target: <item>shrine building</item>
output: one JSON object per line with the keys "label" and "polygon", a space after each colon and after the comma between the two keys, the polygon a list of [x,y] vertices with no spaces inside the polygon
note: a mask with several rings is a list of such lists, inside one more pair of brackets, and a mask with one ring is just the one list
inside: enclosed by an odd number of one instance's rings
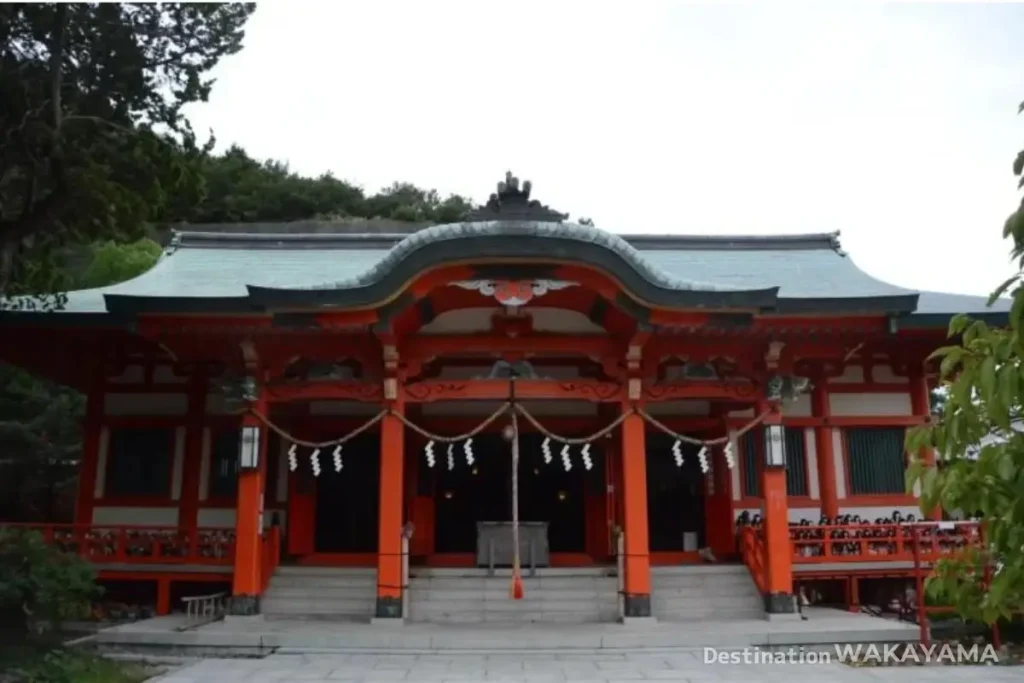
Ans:
{"label": "shrine building", "polygon": [[[902,544],[891,556],[804,558],[796,549],[789,525],[850,514],[868,519],[921,513],[905,486],[904,430],[929,420],[930,353],[945,342],[950,316],[966,312],[999,325],[1007,318],[1003,301],[988,309],[984,298],[907,290],[870,277],[842,250],[837,234],[758,236],[618,234],[574,222],[530,197],[530,185],[511,177],[462,223],[381,231],[377,222],[195,225],[176,230],[159,263],[139,277],[110,287],[70,292],[63,310],[0,312],[0,359],[83,392],[88,397],[75,523],[39,526],[49,540],[88,557],[104,580],[153,580],[161,613],[180,608],[173,586],[221,582],[231,586],[231,614],[267,612],[276,578],[306,567],[305,586],[316,594],[318,576],[360,576],[366,599],[350,618],[408,619],[419,575],[461,580],[508,574],[512,501],[511,440],[520,444],[517,480],[521,562],[530,598],[533,576],[608,576],[607,598],[620,606],[608,619],[658,615],[658,576],[713,560],[710,571],[737,571],[757,588],[758,611],[793,612],[793,582],[803,574],[848,578],[908,559]],[[745,512],[762,522],[742,548],[736,520]]]}

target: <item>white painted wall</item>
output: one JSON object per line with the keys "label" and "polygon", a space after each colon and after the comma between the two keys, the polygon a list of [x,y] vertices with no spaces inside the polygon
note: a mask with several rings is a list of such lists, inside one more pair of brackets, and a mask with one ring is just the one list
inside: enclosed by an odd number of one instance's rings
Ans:
{"label": "white painted wall", "polygon": [[177,507],[108,507],[98,506],[93,509],[93,524],[106,525],[137,525],[160,526],[178,526],[179,511]]}
{"label": "white painted wall", "polygon": [[142,384],[145,380],[145,371],[143,365],[128,365],[120,375],[111,376],[105,379],[107,382],[113,384]]}
{"label": "white painted wall", "polygon": [[199,508],[197,515],[197,527],[223,528],[235,528],[236,512],[234,508]]}
{"label": "white painted wall", "polygon": [[912,415],[911,402],[909,393],[878,393],[854,394],[832,393],[829,397],[830,409],[833,416],[907,416]]}
{"label": "white painted wall", "polygon": [[815,430],[807,427],[804,431],[806,462],[806,471],[808,479],[808,496],[813,499],[820,499],[820,487],[816,451],[816,441]]}
{"label": "white painted wall", "polygon": [[782,403],[781,410],[784,417],[809,417],[812,413],[812,406],[809,394],[802,394],[792,401],[786,401]]}
{"label": "white painted wall", "polygon": [[183,393],[171,394],[125,393],[107,393],[104,398],[104,409],[106,415],[115,416],[169,416],[184,415],[187,410],[187,395]]}
{"label": "white painted wall", "polygon": [[[236,510],[232,508],[199,508],[197,516],[197,526],[201,528],[234,528],[236,521]],[[265,509],[263,517],[263,525],[264,529],[270,528],[274,513],[278,515],[282,529],[287,529],[287,511],[283,509]]]}
{"label": "white painted wall", "polygon": [[845,383],[861,383],[865,381],[863,367],[859,366],[847,366],[844,370],[843,375],[839,377],[829,378],[829,382],[838,384]]}
{"label": "white painted wall", "polygon": [[910,380],[905,376],[899,376],[894,373],[891,366],[887,365],[876,365],[872,367],[872,378],[875,383],[896,384],[907,384]]}
{"label": "white painted wall", "polygon": [[838,501],[847,498],[845,464],[845,450],[841,430],[837,429],[832,429],[833,453],[834,466],[836,477],[836,494]]}

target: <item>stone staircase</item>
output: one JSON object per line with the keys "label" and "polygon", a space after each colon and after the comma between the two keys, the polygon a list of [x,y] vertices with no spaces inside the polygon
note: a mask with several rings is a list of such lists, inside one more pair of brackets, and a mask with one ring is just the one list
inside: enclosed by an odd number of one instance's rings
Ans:
{"label": "stone staircase", "polygon": [[512,600],[510,596],[511,575],[509,570],[496,570],[495,576],[487,576],[485,569],[462,569],[413,569],[410,581],[408,620],[412,622],[451,623],[579,623],[614,622],[618,619],[617,580],[611,568],[538,568],[536,576],[523,576],[524,599]]}
{"label": "stone staircase", "polygon": [[269,619],[326,619],[368,622],[375,612],[376,602],[376,568],[280,566],[273,576],[261,602],[263,614]]}
{"label": "stone staircase", "polygon": [[724,621],[738,619],[764,619],[764,603],[746,567],[741,564],[707,564],[666,567],[652,567],[652,613],[659,621],[672,622],[691,622],[695,620],[707,620]]}

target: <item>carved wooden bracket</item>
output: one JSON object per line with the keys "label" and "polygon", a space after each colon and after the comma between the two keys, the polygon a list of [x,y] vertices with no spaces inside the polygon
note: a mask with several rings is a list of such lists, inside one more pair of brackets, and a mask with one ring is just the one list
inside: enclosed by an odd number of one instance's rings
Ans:
{"label": "carved wooden bracket", "polygon": [[277,383],[265,385],[264,391],[269,400],[282,402],[291,401],[326,400],[345,400],[365,402],[379,402],[385,398],[383,386],[380,382],[360,381],[327,381],[323,382],[293,383]]}
{"label": "carved wooden bracket", "polygon": [[649,384],[643,387],[642,397],[649,401],[694,400],[726,400],[749,401],[756,397],[759,392],[759,386],[756,382],[722,381],[681,381]]}
{"label": "carved wooden bracket", "polygon": [[[509,400],[509,381],[502,379],[484,380],[428,380],[407,384],[403,392],[406,400],[416,402],[432,402],[444,400]],[[623,386],[618,383],[593,380],[575,380],[569,381],[516,379],[516,398],[526,400],[542,400],[546,399],[596,401],[615,401],[621,398]]]}

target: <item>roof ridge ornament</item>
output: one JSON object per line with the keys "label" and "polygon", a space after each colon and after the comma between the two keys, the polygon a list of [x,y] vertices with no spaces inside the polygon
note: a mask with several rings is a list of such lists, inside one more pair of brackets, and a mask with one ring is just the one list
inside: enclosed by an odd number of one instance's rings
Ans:
{"label": "roof ridge ornament", "polygon": [[530,199],[532,184],[529,180],[523,181],[521,187],[519,178],[513,175],[511,171],[506,171],[505,180],[497,183],[497,191],[491,194],[486,204],[472,211],[467,217],[469,221],[512,220],[530,221],[563,222],[569,215],[560,213],[534,199]]}

